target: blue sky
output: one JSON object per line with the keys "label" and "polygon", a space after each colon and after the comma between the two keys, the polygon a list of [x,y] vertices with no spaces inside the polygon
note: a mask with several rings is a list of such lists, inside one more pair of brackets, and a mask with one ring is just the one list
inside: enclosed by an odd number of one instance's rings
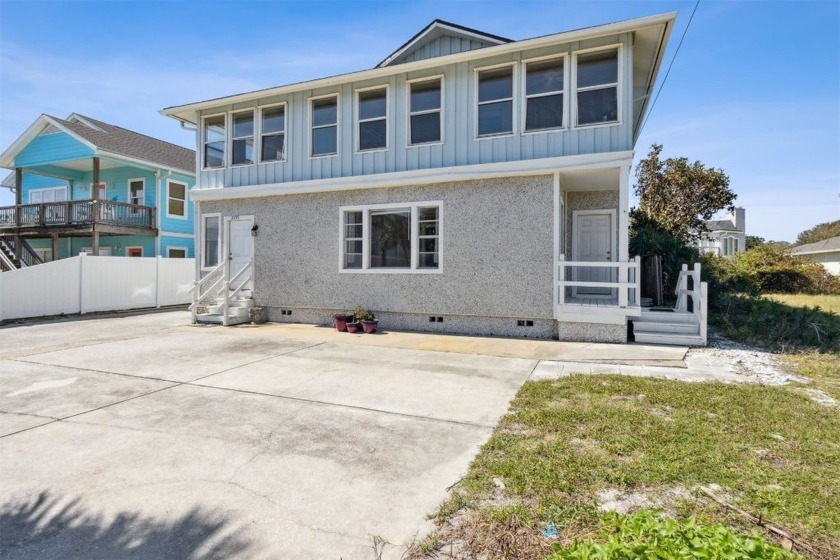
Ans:
{"label": "blue sky", "polygon": [[[77,112],[193,148],[194,136],[157,112],[164,107],[372,67],[435,17],[514,39],[519,39],[670,11],[680,13],[665,60],[668,67],[695,1],[596,2],[534,1],[301,2],[138,2],[113,0],[105,2],[60,2],[0,0],[0,145],[4,150],[41,112],[62,117]],[[793,240],[797,233],[817,223],[840,218],[840,3],[836,1],[744,2],[702,0],[665,85],[637,145],[637,158],[645,155],[652,141],[664,144],[665,156],[684,156],[724,170],[747,213],[747,233],[771,239]],[[1,189],[0,204],[12,202],[8,191]]]}

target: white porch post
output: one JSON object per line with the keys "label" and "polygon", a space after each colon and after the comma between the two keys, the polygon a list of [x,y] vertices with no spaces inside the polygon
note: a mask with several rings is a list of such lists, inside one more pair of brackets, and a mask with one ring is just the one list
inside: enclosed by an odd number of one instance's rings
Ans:
{"label": "white porch post", "polygon": [[629,163],[620,167],[619,174],[619,198],[618,229],[619,233],[618,240],[618,260],[625,263],[629,258],[629,177],[631,167]]}

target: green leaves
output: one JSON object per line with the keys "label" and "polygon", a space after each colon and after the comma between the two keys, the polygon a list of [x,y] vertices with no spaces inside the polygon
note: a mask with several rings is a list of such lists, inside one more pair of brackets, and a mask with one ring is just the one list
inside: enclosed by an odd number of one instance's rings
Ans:
{"label": "green leaves", "polygon": [[775,560],[793,560],[803,558],[797,554],[786,551],[770,543],[758,534],[742,535],[723,525],[704,525],[697,523],[693,516],[680,522],[662,515],[657,511],[644,509],[632,515],[622,516],[611,512],[601,515],[601,531],[598,539],[577,542],[569,547],[553,546],[554,552],[546,560],[584,560],[677,559],[719,559],[742,560],[756,559]]}

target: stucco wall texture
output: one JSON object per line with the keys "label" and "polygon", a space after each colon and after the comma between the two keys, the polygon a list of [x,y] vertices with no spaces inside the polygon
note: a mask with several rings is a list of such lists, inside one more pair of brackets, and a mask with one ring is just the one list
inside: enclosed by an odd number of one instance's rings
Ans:
{"label": "stucco wall texture", "polygon": [[[551,175],[457,182],[429,185],[207,202],[201,203],[201,213],[220,212],[224,215],[253,215],[260,230],[255,240],[256,274],[254,296],[256,305],[268,307],[271,320],[279,319],[281,307],[301,310],[289,318],[299,321],[315,317],[320,309],[327,318],[334,310],[351,309],[358,305],[395,319],[395,314],[418,314],[409,321],[417,329],[430,315],[443,316],[510,318],[513,326],[517,319],[553,320],[553,228],[552,179]],[[339,207],[366,204],[401,204],[426,201],[442,201],[442,274],[389,273],[339,273]],[[550,336],[542,320],[532,336]],[[461,326],[459,332],[482,331]]]}

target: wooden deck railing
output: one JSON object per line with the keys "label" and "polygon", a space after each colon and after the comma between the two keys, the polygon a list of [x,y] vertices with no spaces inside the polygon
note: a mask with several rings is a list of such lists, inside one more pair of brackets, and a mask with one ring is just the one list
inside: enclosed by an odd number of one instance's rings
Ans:
{"label": "wooden deck railing", "polygon": [[103,224],[152,229],[155,227],[155,208],[120,202],[101,200],[74,200],[68,201],[0,207],[0,230],[7,229],[60,226],[81,226],[97,224]]}

